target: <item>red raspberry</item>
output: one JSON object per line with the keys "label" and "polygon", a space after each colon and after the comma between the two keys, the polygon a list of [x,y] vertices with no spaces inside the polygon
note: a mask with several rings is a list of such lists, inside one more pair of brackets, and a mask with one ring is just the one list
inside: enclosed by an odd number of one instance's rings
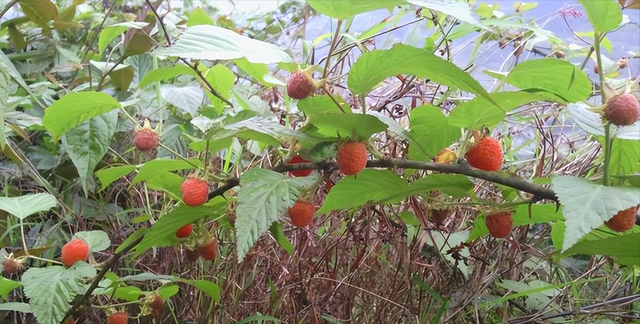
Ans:
{"label": "red raspberry", "polygon": [[66,267],[70,267],[78,261],[86,261],[88,257],[89,252],[89,248],[86,242],[80,239],[75,238],[63,246],[61,252],[61,261]]}
{"label": "red raspberry", "polygon": [[198,251],[201,257],[207,260],[213,261],[217,257],[218,249],[218,241],[214,238],[213,237],[210,241],[199,247],[198,246]]}
{"label": "red raspberry", "polygon": [[134,137],[134,143],[137,148],[142,151],[147,151],[157,147],[159,141],[159,137],[157,131],[151,128],[149,120],[145,118],[144,126],[136,131]]}
{"label": "red raspberry", "polygon": [[337,153],[337,162],[340,169],[345,175],[353,175],[359,173],[366,167],[368,155],[368,153],[365,143],[353,141],[348,141],[339,145]]}
{"label": "red raspberry", "polygon": [[500,143],[495,139],[488,137],[483,137],[476,145],[469,150],[466,157],[469,164],[474,167],[487,171],[497,171],[502,167],[503,161],[503,155]]}
{"label": "red raspberry", "polygon": [[128,318],[128,314],[125,312],[118,312],[111,315],[107,318],[107,324],[127,324]]}
{"label": "red raspberry", "polygon": [[310,65],[310,67],[304,70],[298,70],[292,73],[287,82],[287,92],[289,96],[294,99],[303,99],[308,97],[312,95],[317,89],[320,83],[312,79],[312,75],[314,67]]}
{"label": "red raspberry", "polygon": [[[312,169],[301,169],[297,170],[293,170],[288,172],[295,177],[304,177],[308,176],[312,173]],[[296,155],[288,161],[287,160],[287,164],[306,163],[311,161],[303,159],[300,155]]]}
{"label": "red raspberry", "polygon": [[635,225],[637,211],[637,207],[636,206],[620,211],[617,213],[610,219],[605,222],[606,226],[615,231],[622,232],[629,230]]}
{"label": "red raspberry", "polygon": [[183,251],[185,252],[185,256],[188,261],[193,262],[197,261],[199,259],[200,255],[198,250],[194,250],[186,249]]}
{"label": "red raspberry", "polygon": [[192,233],[193,229],[193,225],[191,224],[187,224],[177,230],[175,234],[177,238],[185,238],[189,236]]}
{"label": "red raspberry", "polygon": [[490,215],[486,215],[485,220],[486,225],[490,233],[493,237],[500,238],[506,238],[510,233],[513,221],[512,217],[512,213],[508,212],[499,212]]}
{"label": "red raspberry", "polygon": [[634,124],[638,120],[640,113],[640,105],[637,98],[634,95],[626,93],[628,94],[620,94],[615,96],[607,101],[604,112],[606,119],[610,121],[613,124],[619,126],[625,126]]}
{"label": "red raspberry", "polygon": [[314,204],[309,201],[303,199],[299,199],[288,211],[288,215],[290,216],[291,222],[294,226],[299,227],[304,227],[310,224],[313,218],[315,212],[315,208]]}
{"label": "red raspberry", "polygon": [[202,179],[194,178],[188,178],[181,184],[182,198],[183,202],[187,205],[193,207],[200,206],[208,201],[208,196],[209,190],[207,181]]}
{"label": "red raspberry", "polygon": [[161,296],[157,295],[155,295],[151,300],[149,303],[150,308],[155,311],[160,310],[164,308],[164,301]]}

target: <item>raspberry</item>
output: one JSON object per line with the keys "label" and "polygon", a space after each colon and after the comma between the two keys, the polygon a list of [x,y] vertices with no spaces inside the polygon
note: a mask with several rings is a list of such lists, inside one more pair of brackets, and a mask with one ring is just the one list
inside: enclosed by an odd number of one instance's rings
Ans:
{"label": "raspberry", "polygon": [[209,190],[207,181],[202,179],[194,178],[187,178],[181,185],[182,199],[186,205],[193,207],[200,206],[208,201],[208,196]]}
{"label": "raspberry", "polygon": [[480,169],[487,171],[496,171],[500,169],[503,163],[503,155],[500,143],[495,139],[488,137],[483,137],[476,145],[469,150],[466,157],[469,164],[474,167]]}
{"label": "raspberry", "polygon": [[118,312],[111,315],[107,318],[107,324],[126,324],[128,319],[128,314],[125,312]]}
{"label": "raspberry", "polygon": [[433,209],[432,212],[432,217],[431,217],[434,223],[438,225],[443,225],[446,220],[449,216],[450,213],[448,209]]}
{"label": "raspberry", "polygon": [[315,208],[314,204],[308,201],[303,199],[299,199],[288,211],[288,215],[290,216],[291,222],[294,226],[299,227],[304,227],[310,224],[313,218],[315,212]]}
{"label": "raspberry", "polygon": [[213,237],[210,241],[199,247],[198,246],[198,251],[201,257],[207,260],[213,261],[216,258],[218,251],[217,252],[218,247],[218,243],[216,239],[214,238]]}
{"label": "raspberry", "polygon": [[142,151],[146,151],[150,150],[154,148],[158,145],[159,141],[159,137],[157,131],[151,128],[149,120],[145,119],[143,128],[136,130],[133,141],[135,145],[138,149]]}
{"label": "raspberry", "polygon": [[71,317],[67,318],[63,323],[64,324],[74,324],[77,322]]}
{"label": "raspberry", "polygon": [[200,255],[198,250],[185,249],[185,256],[188,261],[193,262],[197,261],[199,259]]}
{"label": "raspberry", "polygon": [[638,120],[640,113],[640,106],[637,98],[631,94],[619,94],[607,101],[604,111],[605,117],[613,124],[619,126],[625,126],[634,124]]}
{"label": "raspberry", "polygon": [[157,310],[161,310],[164,306],[164,301],[161,296],[157,295],[155,295],[151,300],[149,303],[150,308],[155,311]]}
{"label": "raspberry", "polygon": [[[297,170],[293,170],[288,172],[295,177],[304,177],[308,176],[312,173],[312,169],[301,169]],[[311,161],[303,159],[300,155],[296,155],[288,161],[287,160],[287,164],[306,163]]]}
{"label": "raspberry", "polygon": [[177,238],[185,238],[189,236],[192,233],[193,229],[193,225],[191,224],[187,224],[177,230],[175,234]]}
{"label": "raspberry", "polygon": [[61,261],[66,267],[70,267],[78,261],[86,261],[88,257],[89,252],[89,248],[86,242],[80,239],[75,238],[63,246],[61,252]]}
{"label": "raspberry", "polygon": [[287,82],[287,92],[289,96],[294,99],[302,99],[306,98],[310,96],[316,91],[318,87],[322,83],[313,80],[312,75],[314,67],[311,66],[304,70],[298,70],[292,73]]}
{"label": "raspberry", "polygon": [[635,224],[637,210],[636,206],[620,211],[613,216],[612,218],[605,222],[605,225],[614,231],[623,232],[631,229]]}
{"label": "raspberry", "polygon": [[14,274],[20,271],[24,268],[21,262],[17,261],[17,260],[10,256],[10,257],[6,259],[2,262],[4,270],[5,273],[10,274],[8,275]]}
{"label": "raspberry", "polygon": [[489,215],[486,215],[485,220],[486,225],[490,233],[493,237],[500,238],[504,238],[508,236],[511,230],[512,224],[513,223],[512,214],[509,212],[500,212]]}
{"label": "raspberry", "polygon": [[340,169],[345,175],[353,175],[358,173],[366,167],[368,155],[367,149],[365,143],[353,141],[348,141],[339,145],[337,153],[337,162]]}

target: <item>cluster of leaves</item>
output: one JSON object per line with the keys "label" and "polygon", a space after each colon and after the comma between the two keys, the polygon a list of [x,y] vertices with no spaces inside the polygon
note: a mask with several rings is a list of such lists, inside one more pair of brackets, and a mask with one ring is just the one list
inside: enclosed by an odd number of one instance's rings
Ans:
{"label": "cluster of leaves", "polygon": [[[119,277],[109,269],[125,255],[134,259],[155,248],[181,245],[174,232],[183,225],[206,220],[230,233],[233,249],[226,249],[226,257],[241,263],[257,241],[268,231],[289,256],[297,254],[282,217],[301,195],[313,195],[322,181],[338,180],[325,197],[317,200],[321,206],[317,215],[378,205],[394,212],[403,223],[409,246],[428,228],[425,218],[397,206],[413,199],[440,195],[442,205],[464,202],[473,206],[516,207],[514,226],[553,223],[550,237],[558,260],[576,254],[612,256],[619,265],[640,266],[640,228],[619,235],[601,226],[618,211],[640,204],[639,124],[614,129],[586,104],[592,94],[592,83],[582,69],[565,60],[550,57],[521,62],[507,73],[485,72],[504,86],[490,93],[470,74],[437,53],[444,42],[478,32],[487,41],[514,22],[489,18],[462,1],[341,1],[307,0],[307,5],[318,13],[339,21],[323,68],[316,68],[328,82],[322,93],[296,102],[284,95],[282,75],[299,68],[292,54],[265,40],[277,23],[270,15],[261,26],[240,30],[221,15],[215,21],[200,7],[182,16],[157,14],[162,8],[147,1],[131,18],[110,7],[100,20],[94,7],[79,0],[60,10],[48,0],[19,0],[6,6],[19,6],[25,16],[4,22],[13,54],[0,53],[0,144],[3,154],[33,178],[33,189],[47,193],[28,194],[16,184],[0,201],[0,209],[18,219],[15,229],[25,233],[27,216],[53,210],[64,220],[106,213],[139,225],[113,252],[115,257],[105,264],[80,262],[68,269],[43,262],[55,259],[55,248],[66,233],[57,226],[47,230],[52,236],[40,247],[40,256],[20,237],[24,249],[13,256],[35,262],[18,281],[0,277],[0,296],[6,301],[10,292],[22,288],[30,303],[10,302],[0,304],[0,309],[34,313],[40,323],[59,323],[90,298],[113,298],[129,303],[156,292],[139,289],[133,282],[162,281],[159,292],[165,300],[179,292],[179,283],[191,284],[219,303],[221,288],[213,281],[147,273]],[[553,176],[513,180],[516,169],[508,164],[503,172],[483,172],[452,161],[463,155],[473,133],[499,126],[522,105],[552,103],[563,106],[581,128],[607,149],[603,160],[606,170],[600,181],[585,180],[586,176]],[[398,20],[388,20],[356,35],[348,34],[341,24],[364,12],[400,6],[404,12],[417,8],[437,30],[423,48],[398,43],[387,49],[367,49],[366,42]],[[408,83],[428,79],[430,85],[447,88],[445,95],[412,106],[405,119],[370,108],[367,99],[391,77],[400,77]],[[339,178],[331,161],[336,142],[352,137],[369,141],[377,158],[383,155],[388,137],[403,144],[403,153],[377,160],[357,176]],[[623,21],[621,7],[616,1],[581,1],[583,7],[593,25],[596,53],[600,57],[600,42]],[[205,205],[193,208],[180,203],[180,185],[188,173],[203,173],[216,187]],[[157,123],[162,143],[156,152],[141,155],[133,149],[128,136],[143,117]],[[447,237],[441,234],[436,247],[460,245],[463,258],[470,255],[467,245],[488,234],[482,213],[471,225]],[[500,287],[520,293],[532,291],[530,304],[545,304],[558,287],[541,282],[503,281]],[[123,183],[126,188],[139,188],[144,200],[138,207],[100,200],[109,190]],[[292,168],[273,166],[300,152],[312,159],[306,167],[321,170],[308,177],[291,177],[284,172]],[[76,231],[74,236],[86,240],[92,253],[105,251],[113,244],[104,230]],[[498,204],[475,187],[473,177],[499,183]],[[554,203],[534,204],[515,188],[539,196],[550,191],[541,184],[549,184],[560,211]],[[333,71],[355,47],[363,50],[344,77]],[[440,106],[453,94],[471,94],[474,98],[459,103],[447,114]],[[526,33],[555,42],[555,37],[535,26],[517,23]],[[20,30],[33,30],[33,23],[49,42],[30,38]],[[51,51],[57,64],[49,69],[50,57],[28,58],[40,50]],[[447,255],[448,260],[469,277],[467,264]],[[452,147],[453,159],[438,161],[439,152]],[[314,43],[303,48],[303,55],[309,64]],[[449,23],[452,29],[447,35],[441,25]],[[300,9],[293,4],[285,13]]]}

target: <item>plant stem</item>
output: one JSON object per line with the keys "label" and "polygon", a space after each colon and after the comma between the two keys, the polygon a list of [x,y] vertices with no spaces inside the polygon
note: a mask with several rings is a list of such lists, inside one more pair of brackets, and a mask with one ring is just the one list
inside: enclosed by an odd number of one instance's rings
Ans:
{"label": "plant stem", "polygon": [[[600,86],[601,103],[604,105],[607,100],[605,91],[604,90],[605,82],[604,77],[604,73],[602,65],[601,52],[600,46],[601,40],[604,35],[596,31],[594,33],[594,48],[596,56]],[[606,186],[609,184],[609,169],[612,149],[613,139],[611,136],[611,125],[608,121],[605,126],[605,134],[604,151],[605,155],[604,160],[604,168],[602,184]]]}

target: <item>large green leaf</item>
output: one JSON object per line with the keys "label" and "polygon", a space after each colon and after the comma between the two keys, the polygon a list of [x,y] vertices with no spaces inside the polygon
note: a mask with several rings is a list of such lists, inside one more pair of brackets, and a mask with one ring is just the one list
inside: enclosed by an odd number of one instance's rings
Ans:
{"label": "large green leaf", "polygon": [[167,80],[172,79],[178,76],[183,75],[188,75],[195,76],[196,72],[188,66],[183,64],[176,64],[175,66],[166,68],[155,69],[150,71],[144,75],[144,76],[137,87],[141,89],[146,86],[153,83]]}
{"label": "large green leaf", "polygon": [[58,19],[58,11],[56,5],[52,2],[48,0],[19,0],[18,2],[22,10],[27,17],[37,25],[41,27],[43,31],[49,31],[49,22]]}
{"label": "large green leaf", "polygon": [[371,135],[385,130],[387,126],[375,116],[360,114],[326,113],[322,114],[311,114],[309,123],[304,130],[314,135],[329,138],[350,138],[354,133],[361,139],[368,139]]}
{"label": "large green leaf", "polygon": [[111,246],[111,242],[109,237],[107,233],[101,230],[94,230],[90,231],[84,231],[76,232],[73,236],[83,240],[89,246],[90,252],[99,252],[105,250]]}
{"label": "large green leaf", "polygon": [[408,190],[402,192],[403,198],[410,195],[419,194],[424,194],[429,191],[436,190],[457,198],[461,198],[467,196],[473,187],[473,183],[469,179],[469,178],[463,175],[449,174],[431,174],[410,183]]}
{"label": "large green leaf", "polygon": [[284,126],[280,125],[276,118],[270,117],[256,116],[256,113],[249,111],[243,111],[237,115],[225,117],[220,123],[219,119],[215,121],[202,116],[198,117],[200,121],[205,121],[204,126],[201,126],[203,131],[207,131],[207,138],[213,141],[234,137],[239,137],[247,139],[252,139],[273,146],[280,146],[280,140],[291,138],[302,138],[303,135]]}
{"label": "large green leaf", "polygon": [[[3,302],[5,303],[0,303],[0,311],[15,311],[23,313],[32,313],[32,309],[30,305],[26,303],[14,302]],[[0,283],[2,283],[3,279],[0,279]],[[3,281],[7,281],[9,280],[5,280]]]}
{"label": "large green leaf", "polygon": [[327,16],[338,19],[345,19],[361,13],[382,9],[387,9],[392,12],[395,6],[403,5],[407,2],[400,0],[368,1],[358,0],[307,0],[306,2],[315,10]]}
{"label": "large green leaf", "polygon": [[125,32],[132,28],[135,29],[142,29],[149,24],[145,22],[123,22],[119,23],[105,27],[100,33],[98,44],[99,51],[98,54],[101,54],[111,41]]}
{"label": "large green leaf", "polygon": [[[519,205],[513,215],[513,227],[514,227],[532,224],[542,224],[562,220],[562,214],[556,211],[556,204],[543,204],[537,205],[531,205],[531,214],[529,214],[529,205]],[[469,237],[469,241],[475,240],[476,238],[490,234],[486,226],[485,219],[486,215],[481,215],[474,220],[474,225]]]}
{"label": "large green leaf", "polygon": [[449,125],[446,117],[439,108],[429,105],[424,105],[413,109],[410,114],[411,122],[411,134],[416,142],[420,142],[420,148],[410,144],[409,151],[409,159],[430,162],[435,155],[443,149],[447,147],[461,136],[460,129]]}
{"label": "large green leaf", "polygon": [[618,263],[630,266],[636,266],[640,265],[640,231],[619,236],[613,236],[596,240],[581,241],[565,251],[562,255],[564,256],[568,256],[576,254],[597,255],[605,255],[614,257]]}
{"label": "large green leaf", "polygon": [[593,229],[599,227],[621,210],[627,209],[633,206],[640,204],[640,190],[631,188],[609,187],[595,184],[585,179],[575,177],[561,176],[554,176],[552,180],[552,188],[556,193],[560,201],[564,207],[563,214],[566,224],[562,250],[565,251],[571,247]]}
{"label": "large green leaf", "polygon": [[91,119],[68,131],[62,138],[62,144],[77,170],[86,194],[88,189],[88,181],[98,163],[102,160],[108,149],[111,138],[115,132],[117,124],[118,116],[117,111],[111,111]]}
{"label": "large green leaf", "polygon": [[61,266],[51,266],[43,268],[30,268],[23,275],[21,280],[24,287],[24,293],[29,299],[32,310],[37,319],[39,324],[59,324],[62,320],[65,314],[70,308],[70,303],[76,296],[85,292],[88,284],[83,283],[85,278],[91,278],[95,276],[96,272],[95,268],[84,262],[78,262],[70,268],[65,268]]}
{"label": "large green leaf", "polygon": [[[627,176],[636,173],[640,173],[640,143],[637,141],[617,139],[613,141],[611,153],[610,170],[611,174],[615,176]],[[604,138],[600,138],[601,144],[604,140]]]}
{"label": "large green leaf", "polygon": [[620,5],[618,1],[610,0],[601,0],[597,1],[591,0],[579,0],[595,30],[601,33],[610,31],[619,26],[622,21],[622,13]]}
{"label": "large green leaf", "polygon": [[[222,97],[228,100],[231,96],[230,92],[234,85],[235,84],[236,76],[232,70],[222,64],[217,64],[206,72],[206,79],[216,92]],[[206,93],[213,105],[220,111],[228,105],[208,91]]]}
{"label": "large green leaf", "polygon": [[133,185],[146,180],[153,177],[159,173],[163,173],[169,171],[185,170],[199,168],[203,166],[203,163],[198,159],[179,160],[169,159],[156,159],[145,163],[139,167],[138,174],[133,178],[132,185]]}
{"label": "large green leaf", "polygon": [[591,95],[591,84],[586,74],[578,67],[567,61],[551,58],[542,58],[544,59],[531,60],[520,63],[507,75],[505,81],[523,90],[530,92],[534,92],[545,91],[555,95],[567,102],[585,101]]}
{"label": "large green leaf", "polygon": [[266,63],[293,62],[292,58],[286,53],[274,45],[240,35],[233,31],[216,26],[204,25],[199,25],[190,27],[180,35],[177,41],[170,47],[159,47],[151,53],[157,56],[171,56],[191,59],[214,60],[230,60],[244,57],[249,61],[255,63]]}
{"label": "large green leaf", "polygon": [[0,197],[0,210],[3,210],[21,219],[24,219],[29,216],[38,212],[46,211],[57,205],[57,200],[53,195],[46,193],[38,193],[36,194],[28,194],[16,197]]}
{"label": "large green leaf", "polygon": [[125,165],[121,166],[108,167],[95,172],[95,176],[97,177],[101,184],[100,191],[106,189],[110,184],[124,176],[128,175],[136,169],[136,166],[132,165]]}
{"label": "large green leaf", "polygon": [[9,95],[10,77],[7,67],[0,61],[0,151],[4,151],[5,139],[5,115],[7,107],[7,103]]}
{"label": "large green leaf", "polygon": [[385,202],[392,197],[397,197],[397,193],[407,189],[407,182],[389,170],[366,169],[354,176],[346,177],[336,183],[329,192],[319,212],[326,213],[333,210],[350,208],[362,206],[370,202]]}
{"label": "large green leaf", "polygon": [[79,93],[71,92],[67,94],[46,109],[43,119],[43,126],[52,134],[54,141],[57,141],[63,134],[90,119],[111,111],[114,109],[121,107],[120,103],[107,94],[101,92],[89,91]]}
{"label": "large green leaf", "polygon": [[409,74],[430,79],[434,82],[477,94],[492,100],[489,95],[479,82],[452,63],[441,58],[428,51],[402,44],[397,44],[388,50],[376,50],[365,53],[353,64],[349,73],[348,85],[353,94],[366,94],[383,80],[388,77],[400,74]]}
{"label": "large green leaf", "polygon": [[[1,277],[0,278],[0,295],[4,300],[8,300],[8,296],[11,291],[17,288],[22,286],[22,283]],[[4,268],[1,263],[0,265],[0,269],[4,270]],[[4,305],[7,303],[0,303],[0,305]],[[0,256],[0,260],[3,260],[2,256]]]}
{"label": "large green leaf", "polygon": [[238,193],[235,225],[236,229],[238,262],[242,261],[249,250],[259,237],[269,229],[272,223],[278,220],[281,215],[297,201],[300,191],[303,187],[312,185],[318,179],[314,176],[293,178],[269,170],[258,168],[252,168],[240,177],[240,188]]}

